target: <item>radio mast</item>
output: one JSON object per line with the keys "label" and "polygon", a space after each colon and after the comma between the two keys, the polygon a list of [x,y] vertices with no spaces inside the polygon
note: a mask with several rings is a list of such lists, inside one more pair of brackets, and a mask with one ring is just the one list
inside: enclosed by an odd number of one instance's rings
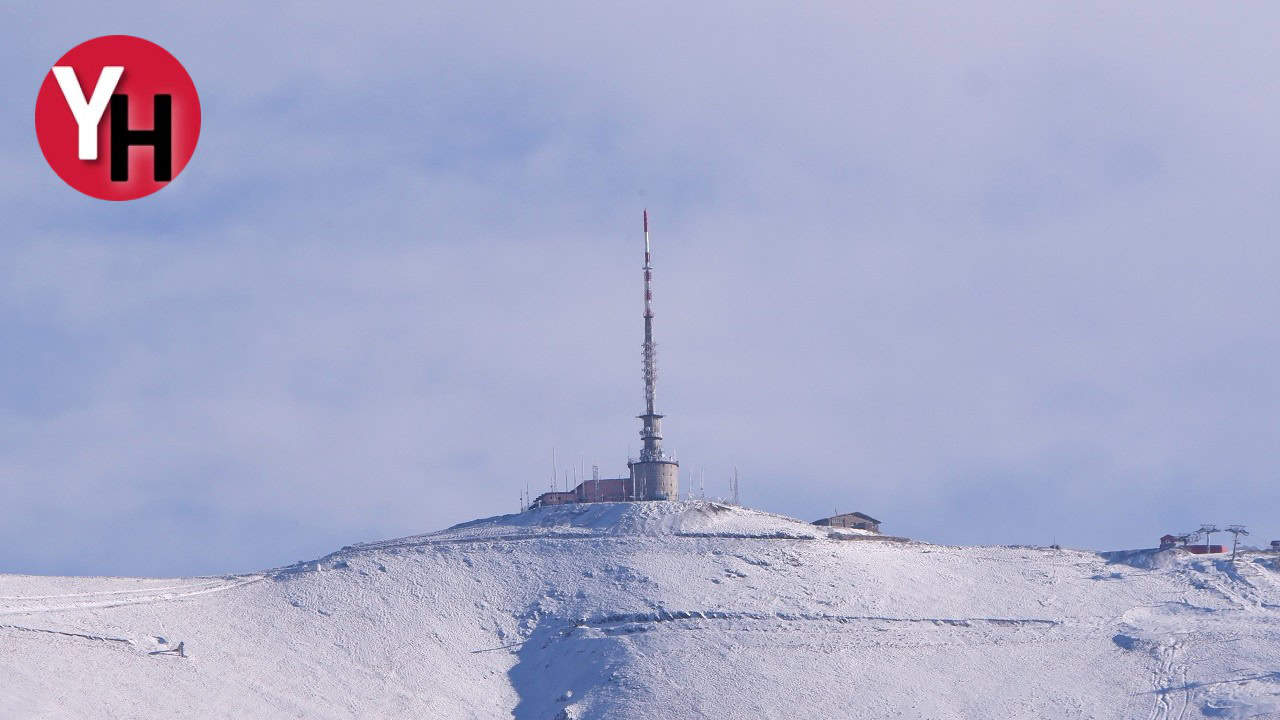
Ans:
{"label": "radio mast", "polygon": [[661,420],[663,416],[656,412],[656,344],[653,338],[652,273],[651,246],[647,210],[643,214],[643,225],[645,248],[643,272],[644,276],[644,342],[642,348],[642,370],[645,393],[645,413],[637,417],[642,420],[641,437],[643,444],[638,461],[629,463],[633,488],[636,498],[642,500],[655,500],[678,499],[678,462],[666,454],[662,448]]}
{"label": "radio mast", "polygon": [[647,213],[647,208],[643,212],[643,228],[645,245],[644,264],[644,316],[643,373],[645,389],[646,415],[651,416],[655,415],[656,375],[656,346],[653,339],[652,280],[651,247]]}

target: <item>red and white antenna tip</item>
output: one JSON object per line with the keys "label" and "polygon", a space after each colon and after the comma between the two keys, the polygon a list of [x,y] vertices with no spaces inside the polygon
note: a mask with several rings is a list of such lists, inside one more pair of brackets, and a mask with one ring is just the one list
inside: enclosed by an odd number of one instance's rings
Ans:
{"label": "red and white antenna tip", "polygon": [[644,232],[648,233],[648,228],[647,209],[644,209],[643,214],[643,226]]}

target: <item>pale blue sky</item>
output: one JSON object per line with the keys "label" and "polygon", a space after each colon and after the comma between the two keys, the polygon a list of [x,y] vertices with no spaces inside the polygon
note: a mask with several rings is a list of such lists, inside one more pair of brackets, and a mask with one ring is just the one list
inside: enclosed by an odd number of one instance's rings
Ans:
{"label": "pale blue sky", "polygon": [[[1208,521],[1249,523],[1259,541],[1277,537],[1278,283],[1276,10],[1264,4],[1171,3],[1140,10],[1107,4],[976,3],[959,10],[930,3],[554,3],[225,4],[55,3],[0,8],[0,217],[5,225],[0,274],[0,572],[179,574],[249,570],[317,556],[349,542],[415,533],[515,509],[521,484],[547,485],[551,451],[616,474],[638,442],[641,207],[653,215],[661,405],[670,447],[718,493],[736,464],[747,504],[808,519],[855,508],[885,520],[886,531],[947,543],[1051,543],[1100,548],[1151,546],[1159,535]],[[142,201],[111,205],[65,187],[42,160],[31,123],[36,91],[53,60],[85,38],[132,33],[162,44],[188,67],[205,107],[201,141],[191,164],[171,187]]]}

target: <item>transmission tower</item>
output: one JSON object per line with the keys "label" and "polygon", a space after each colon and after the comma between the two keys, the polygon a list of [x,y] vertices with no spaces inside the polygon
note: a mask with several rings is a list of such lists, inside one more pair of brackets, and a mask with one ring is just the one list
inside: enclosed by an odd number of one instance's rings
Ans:
{"label": "transmission tower", "polygon": [[643,214],[645,249],[643,272],[644,284],[644,341],[642,347],[642,371],[645,395],[645,413],[637,417],[642,420],[641,437],[643,444],[638,461],[629,462],[634,492],[639,500],[658,500],[679,499],[679,475],[678,463],[674,457],[663,450],[661,426],[663,415],[656,412],[656,344],[653,337],[652,280],[653,271],[647,209]]}

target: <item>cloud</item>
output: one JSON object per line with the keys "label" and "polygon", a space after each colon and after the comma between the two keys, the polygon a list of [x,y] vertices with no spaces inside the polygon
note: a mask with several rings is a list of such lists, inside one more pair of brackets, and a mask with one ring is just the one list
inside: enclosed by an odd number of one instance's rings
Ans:
{"label": "cloud", "polygon": [[[748,503],[809,518],[836,508],[868,511],[893,532],[946,542],[1057,542],[1095,547],[1135,546],[1206,520],[1249,523],[1263,533],[1279,497],[1273,473],[1277,285],[1271,169],[1277,162],[1271,40],[1255,10],[1176,4],[1155,14],[1099,5],[981,4],[973,7],[726,4],[432,6],[222,5],[207,8],[77,4],[73,10],[11,9],[0,25],[0,89],[17,101],[0,106],[0,211],[8,227],[0,277],[0,485],[13,500],[0,510],[0,569],[26,572],[167,574],[243,570],[295,561],[353,541],[403,534],[515,509],[518,488],[548,486],[553,446],[561,463],[621,471],[640,407],[638,209],[654,215],[661,408],[686,474],[704,469],[714,493],[737,465]],[[80,40],[118,30],[149,37],[178,55],[196,80],[205,112],[201,141],[189,169],[161,194],[122,206],[79,197],[49,172],[35,145],[29,104],[47,65]]]}

